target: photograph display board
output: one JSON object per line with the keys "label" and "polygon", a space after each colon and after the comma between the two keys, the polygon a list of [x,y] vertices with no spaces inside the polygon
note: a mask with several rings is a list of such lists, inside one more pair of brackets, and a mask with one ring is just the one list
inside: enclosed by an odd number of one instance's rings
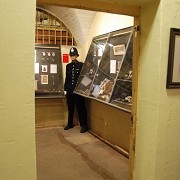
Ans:
{"label": "photograph display board", "polygon": [[133,46],[133,34],[134,28],[132,27],[127,28],[111,32],[101,36],[94,37],[92,41],[85,61],[77,84],[74,92],[82,95],[86,97],[92,98],[118,108],[122,109],[126,111],[131,112],[132,98],[132,68]]}
{"label": "photograph display board", "polygon": [[35,48],[35,58],[34,62],[35,68],[34,66],[35,76],[35,92],[36,98],[46,98],[59,97],[64,96],[63,83],[62,68],[61,53],[60,46],[52,45],[36,45]]}

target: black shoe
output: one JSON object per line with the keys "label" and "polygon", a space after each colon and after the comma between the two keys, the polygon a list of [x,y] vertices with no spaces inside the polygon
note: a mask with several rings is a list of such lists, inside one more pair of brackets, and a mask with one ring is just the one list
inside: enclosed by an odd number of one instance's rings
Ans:
{"label": "black shoe", "polygon": [[88,131],[88,128],[86,127],[81,127],[80,133],[84,133]]}
{"label": "black shoe", "polygon": [[64,130],[68,130],[74,127],[72,126],[70,126],[68,125],[64,127]]}

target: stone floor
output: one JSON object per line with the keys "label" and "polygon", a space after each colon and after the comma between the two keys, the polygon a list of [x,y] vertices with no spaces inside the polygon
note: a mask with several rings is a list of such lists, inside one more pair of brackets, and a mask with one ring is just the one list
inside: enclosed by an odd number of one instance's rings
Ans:
{"label": "stone floor", "polygon": [[88,132],[84,133],[79,132],[80,128],[78,126],[66,131],[61,128],[57,127],[53,128],[37,128],[36,131],[37,170],[37,180],[128,180],[128,166],[129,160],[94,136]]}

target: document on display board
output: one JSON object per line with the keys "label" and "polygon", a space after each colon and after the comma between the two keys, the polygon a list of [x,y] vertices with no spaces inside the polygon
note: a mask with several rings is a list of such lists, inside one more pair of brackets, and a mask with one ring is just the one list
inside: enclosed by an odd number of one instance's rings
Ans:
{"label": "document on display board", "polygon": [[103,49],[99,48],[98,51],[98,56],[102,56],[103,52]]}
{"label": "document on display board", "polygon": [[96,97],[97,98],[99,96],[101,89],[99,86],[100,85],[94,85],[94,89],[92,93],[92,95]]}
{"label": "document on display board", "polygon": [[88,86],[92,81],[92,80],[85,76],[82,80],[81,82],[84,86]]}
{"label": "document on display board", "polygon": [[50,64],[50,73],[52,73],[56,74],[57,72],[57,64]]}
{"label": "document on display board", "polygon": [[34,58],[34,62],[36,62],[36,50],[34,50],[35,55]]}
{"label": "document on display board", "polygon": [[116,60],[110,60],[110,73],[115,74],[116,72]]}
{"label": "document on display board", "polygon": [[35,63],[34,66],[34,68],[35,74],[39,74],[39,63]]}

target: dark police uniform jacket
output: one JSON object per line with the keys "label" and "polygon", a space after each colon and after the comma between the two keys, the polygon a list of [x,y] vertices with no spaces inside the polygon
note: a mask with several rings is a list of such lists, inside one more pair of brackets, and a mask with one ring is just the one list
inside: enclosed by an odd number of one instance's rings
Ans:
{"label": "dark police uniform jacket", "polygon": [[83,64],[83,63],[76,60],[75,62],[72,62],[66,65],[66,76],[65,80],[64,89],[67,93],[72,94],[73,94],[73,92],[75,88],[76,84],[78,80],[78,78],[80,74]]}

